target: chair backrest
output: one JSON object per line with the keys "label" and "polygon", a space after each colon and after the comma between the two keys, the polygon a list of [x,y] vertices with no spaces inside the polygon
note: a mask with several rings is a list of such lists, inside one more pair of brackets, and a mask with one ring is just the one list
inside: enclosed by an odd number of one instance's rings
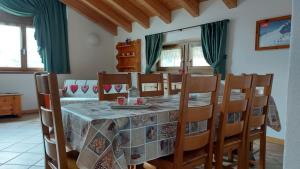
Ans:
{"label": "chair backrest", "polygon": [[[138,87],[140,94],[141,97],[161,96],[165,95],[164,94],[164,88],[163,75],[162,73],[158,74],[144,74],[138,73]],[[143,84],[156,84],[156,90],[148,91],[150,90],[143,90]]]}
{"label": "chair backrest", "polygon": [[62,93],[64,97],[68,97],[93,98],[98,98],[98,80],[82,80],[68,79],[64,81],[64,86],[62,92]]}
{"label": "chair backrest", "polygon": [[[258,91],[259,90],[263,90],[263,92],[262,93],[258,92],[259,93],[255,92],[255,95],[253,99],[250,113],[249,124],[249,129],[262,128],[260,127],[265,128],[267,115],[268,109],[268,105],[271,94],[273,79],[273,74],[261,75],[255,75],[254,73],[253,78],[253,84],[254,90]],[[258,114],[253,112],[256,110],[260,111]]]}
{"label": "chair backrest", "polygon": [[[42,133],[44,141],[45,155],[46,165],[51,168],[63,169],[67,169],[67,161],[65,145],[64,136],[63,126],[62,121],[61,108],[59,94],[56,74],[49,73],[45,74],[41,73],[36,73],[35,76],[36,90],[38,102],[40,116],[42,129]],[[55,134],[53,138],[52,132]]]}
{"label": "chair backrest", "polygon": [[115,88],[118,87],[120,88],[118,91],[121,91],[122,86],[123,88],[126,84],[127,88],[131,88],[132,83],[131,80],[131,75],[130,73],[124,74],[108,74],[104,72],[99,72],[98,75],[98,86],[99,92],[98,90],[99,96],[99,100],[113,100],[117,98],[122,96],[127,98],[128,94],[127,92],[123,93],[111,93],[105,92],[114,85]]}
{"label": "chair backrest", "polygon": [[[213,151],[214,126],[215,111],[218,103],[217,98],[217,94],[221,78],[220,75],[210,76],[196,76],[194,77],[189,74],[183,75],[182,89],[181,90],[179,120],[178,124],[174,159],[179,166],[174,168],[182,168],[183,156],[184,152],[196,150],[203,149],[207,152],[208,156],[207,160],[212,161]],[[189,95],[193,93],[210,93],[210,103],[207,105],[203,105],[189,106]],[[186,123],[200,122],[198,121],[207,121],[207,127],[206,131],[190,135],[186,135]]]}
{"label": "chair backrest", "polygon": [[[224,91],[223,99],[221,109],[221,113],[219,126],[218,133],[218,139],[223,140],[226,138],[233,136],[239,136],[241,139],[245,137],[251,104],[252,99],[253,95],[252,82],[252,75],[244,75],[236,76],[229,73],[226,77]],[[234,119],[228,124],[228,117],[234,113],[239,113],[239,120]],[[245,95],[241,98],[235,99],[231,98],[233,91],[239,91],[239,95]]]}
{"label": "chair backrest", "polygon": [[[171,95],[178,94],[180,92],[181,88],[181,87],[176,86],[179,85],[182,81],[182,75],[180,74],[173,74],[169,73],[168,76],[168,94]],[[174,89],[173,87],[174,85]]]}

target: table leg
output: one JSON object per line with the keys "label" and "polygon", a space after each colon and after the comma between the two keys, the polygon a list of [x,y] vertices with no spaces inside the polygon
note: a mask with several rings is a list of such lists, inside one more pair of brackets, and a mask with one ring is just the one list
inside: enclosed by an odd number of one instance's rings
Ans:
{"label": "table leg", "polygon": [[136,169],[136,165],[130,165],[129,164],[128,169]]}

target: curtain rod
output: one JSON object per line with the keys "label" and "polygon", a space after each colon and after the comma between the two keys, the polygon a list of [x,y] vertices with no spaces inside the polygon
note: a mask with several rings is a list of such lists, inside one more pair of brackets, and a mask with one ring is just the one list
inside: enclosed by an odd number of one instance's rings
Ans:
{"label": "curtain rod", "polygon": [[[163,34],[172,32],[181,31],[188,29],[189,29],[202,26],[202,25],[206,25],[204,24],[198,24],[200,25],[196,25],[182,28],[171,30],[163,32],[159,32],[162,33],[163,33]],[[220,20],[223,21],[229,21],[229,19],[224,19],[226,20]],[[214,21],[216,22],[212,22],[210,23],[221,22],[219,21]],[[157,34],[159,33],[155,33],[153,34],[148,34],[151,35]],[[147,34],[146,36],[148,36]]]}

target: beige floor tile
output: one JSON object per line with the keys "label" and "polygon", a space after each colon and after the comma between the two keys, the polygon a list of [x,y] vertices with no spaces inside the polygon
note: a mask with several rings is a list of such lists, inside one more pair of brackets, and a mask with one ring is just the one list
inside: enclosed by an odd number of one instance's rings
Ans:
{"label": "beige floor tile", "polygon": [[34,153],[24,153],[19,156],[11,160],[4,164],[8,164],[23,165],[33,165],[42,159],[43,157],[42,155]]}
{"label": "beige floor tile", "polygon": [[0,152],[0,163],[4,163],[18,156],[19,154],[20,156],[20,153],[6,152]]}
{"label": "beige floor tile", "polygon": [[44,167],[42,166],[32,166],[28,169],[44,169]]}
{"label": "beige floor tile", "polygon": [[21,143],[15,143],[17,144],[14,144],[2,150],[2,151],[11,152],[18,152],[22,153],[27,151],[37,146],[38,144]]}
{"label": "beige floor tile", "polygon": [[41,142],[40,144],[38,144],[34,147],[30,148],[32,149],[27,150],[27,152],[32,153],[44,154],[44,146]]}
{"label": "beige floor tile", "polygon": [[41,160],[35,164],[33,165],[38,166],[45,166],[45,160],[43,159]]}
{"label": "beige floor tile", "polygon": [[2,165],[1,164],[0,169],[27,169],[31,166],[21,165]]}
{"label": "beige floor tile", "polygon": [[21,143],[33,143],[36,144],[44,142],[43,141],[42,135],[39,134],[35,134],[35,136],[32,136],[21,141]]}
{"label": "beige floor tile", "polygon": [[0,150],[4,149],[14,144],[11,144],[13,143],[8,142],[0,142]]}

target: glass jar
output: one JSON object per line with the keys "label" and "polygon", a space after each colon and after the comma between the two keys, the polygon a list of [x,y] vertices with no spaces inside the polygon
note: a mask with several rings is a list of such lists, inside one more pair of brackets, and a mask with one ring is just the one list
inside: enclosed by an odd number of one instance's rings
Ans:
{"label": "glass jar", "polygon": [[139,88],[133,87],[132,87],[128,89],[128,104],[134,104],[137,99],[140,95],[140,93],[138,89]]}

